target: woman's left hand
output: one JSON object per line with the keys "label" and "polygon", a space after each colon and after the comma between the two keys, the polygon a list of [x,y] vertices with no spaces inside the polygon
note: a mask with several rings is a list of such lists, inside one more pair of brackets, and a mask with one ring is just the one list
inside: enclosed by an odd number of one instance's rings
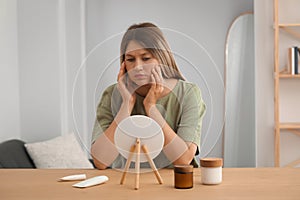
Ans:
{"label": "woman's left hand", "polygon": [[151,87],[143,102],[147,115],[152,107],[153,106],[155,106],[158,99],[162,96],[164,89],[164,84],[163,82],[164,80],[162,76],[161,70],[159,66],[155,66],[152,70],[151,77]]}

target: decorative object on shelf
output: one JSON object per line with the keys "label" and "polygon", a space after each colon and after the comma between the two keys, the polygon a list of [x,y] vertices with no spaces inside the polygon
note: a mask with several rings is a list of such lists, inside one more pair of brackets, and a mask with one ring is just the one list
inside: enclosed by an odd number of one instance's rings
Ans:
{"label": "decorative object on shelf", "polygon": [[293,46],[288,49],[288,70],[291,75],[299,74],[300,70],[299,69],[299,56],[300,58],[299,53],[300,51],[298,47],[297,46]]}

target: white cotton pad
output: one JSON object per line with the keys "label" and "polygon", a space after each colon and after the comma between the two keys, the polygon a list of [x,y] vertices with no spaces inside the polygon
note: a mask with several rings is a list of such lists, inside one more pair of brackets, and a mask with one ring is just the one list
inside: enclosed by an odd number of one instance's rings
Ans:
{"label": "white cotton pad", "polygon": [[102,175],[103,176],[97,176],[86,180],[75,184],[71,186],[75,187],[82,188],[90,187],[92,186],[101,184],[109,180],[110,179],[106,176]]}
{"label": "white cotton pad", "polygon": [[70,181],[81,180],[85,180],[86,178],[86,174],[78,174],[76,175],[71,175],[60,178],[59,181]]}

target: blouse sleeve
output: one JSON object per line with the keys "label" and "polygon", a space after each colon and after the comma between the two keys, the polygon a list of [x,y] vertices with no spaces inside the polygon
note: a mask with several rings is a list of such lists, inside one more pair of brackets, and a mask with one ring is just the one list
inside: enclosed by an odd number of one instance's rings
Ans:
{"label": "blouse sleeve", "polygon": [[204,101],[202,100],[201,93],[200,89],[195,85],[194,85],[185,93],[184,98],[182,104],[182,112],[181,119],[179,123],[177,133],[184,141],[189,142],[195,143],[197,146],[199,150],[200,148],[200,142],[201,134],[202,120],[205,113],[206,107]]}
{"label": "blouse sleeve", "polygon": [[97,138],[108,128],[113,121],[114,119],[112,109],[112,105],[111,107],[112,101],[112,96],[111,87],[110,87],[103,92],[100,102],[97,108],[97,114],[93,130],[92,139],[92,143],[94,143]]}

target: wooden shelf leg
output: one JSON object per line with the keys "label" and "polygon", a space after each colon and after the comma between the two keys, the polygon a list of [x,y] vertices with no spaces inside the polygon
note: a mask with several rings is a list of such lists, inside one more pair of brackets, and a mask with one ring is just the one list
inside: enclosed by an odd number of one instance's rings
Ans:
{"label": "wooden shelf leg", "polygon": [[280,132],[279,128],[277,129],[275,129],[275,142],[274,140],[275,144],[275,167],[280,167]]}

